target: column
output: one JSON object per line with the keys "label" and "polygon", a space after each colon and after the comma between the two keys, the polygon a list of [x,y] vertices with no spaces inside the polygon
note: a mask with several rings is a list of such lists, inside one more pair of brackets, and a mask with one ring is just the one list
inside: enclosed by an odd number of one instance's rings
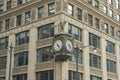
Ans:
{"label": "column", "polygon": [[[36,48],[37,34],[37,28],[32,28],[29,33],[30,33],[29,46],[28,60],[28,64],[29,62],[28,67],[28,80],[35,80],[35,71],[36,57]],[[33,25],[33,27],[34,27],[34,26]]]}
{"label": "column", "polygon": [[[10,66],[10,55],[9,50],[7,56],[7,61],[6,74],[6,80],[9,80],[9,76]],[[11,46],[11,43],[13,47],[15,47],[15,43],[16,39],[15,41],[15,35],[10,35],[8,39],[8,43],[9,41],[8,46]],[[12,80],[12,69],[14,66],[14,55],[13,51],[14,53],[14,48],[12,48],[11,63],[11,67],[10,80]],[[7,50],[8,50],[8,49],[7,48]]]}
{"label": "column", "polygon": [[89,45],[89,41],[88,43],[89,39],[89,35],[88,31],[84,30],[83,31],[84,36],[83,34],[83,40],[84,46],[88,46],[84,48],[83,55],[83,57],[84,61],[83,59],[84,69],[84,80],[90,80],[90,75],[89,62],[89,46],[86,45]]}
{"label": "column", "polygon": [[107,70],[106,57],[106,43],[105,39],[101,37],[101,48],[102,52],[101,50],[102,55],[101,66],[103,73],[103,80],[107,80]]}

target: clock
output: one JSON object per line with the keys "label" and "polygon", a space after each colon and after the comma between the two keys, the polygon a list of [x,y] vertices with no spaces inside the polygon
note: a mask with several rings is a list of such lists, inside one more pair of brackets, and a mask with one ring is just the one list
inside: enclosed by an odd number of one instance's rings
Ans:
{"label": "clock", "polygon": [[56,52],[60,51],[62,48],[63,44],[61,40],[57,40],[53,43],[53,47]]}
{"label": "clock", "polygon": [[66,49],[68,52],[72,52],[73,50],[73,44],[71,40],[66,40],[65,46],[66,44]]}

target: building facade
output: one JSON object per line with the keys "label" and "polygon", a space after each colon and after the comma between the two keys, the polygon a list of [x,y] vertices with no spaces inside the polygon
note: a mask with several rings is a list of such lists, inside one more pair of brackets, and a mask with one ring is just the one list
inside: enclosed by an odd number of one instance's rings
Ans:
{"label": "building facade", "polygon": [[[77,80],[76,75],[76,51],[80,51],[78,58],[78,64],[79,62],[78,68],[79,80],[120,80],[120,15],[119,0],[0,0],[0,57],[0,80]],[[60,24],[61,21],[66,21],[64,27],[64,31],[73,36],[74,40],[74,51],[70,59],[64,62],[55,62],[51,53],[53,40],[54,36],[62,31]],[[11,63],[10,58],[9,47],[12,45],[13,46],[12,50]],[[97,48],[97,52],[94,52],[94,47]],[[10,68],[10,62],[11,64],[11,71]],[[76,48],[78,44],[78,50]],[[7,48],[3,46],[9,46]],[[49,52],[46,52],[46,48],[47,50]]]}

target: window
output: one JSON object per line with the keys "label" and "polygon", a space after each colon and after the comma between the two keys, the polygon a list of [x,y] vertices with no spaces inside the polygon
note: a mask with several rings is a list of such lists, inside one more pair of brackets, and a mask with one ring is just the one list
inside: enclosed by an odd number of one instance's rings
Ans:
{"label": "window", "polygon": [[76,40],[82,41],[82,29],[79,28],[71,24],[68,24],[68,33],[74,37],[72,38],[78,39]]}
{"label": "window", "polygon": [[93,16],[89,14],[88,15],[88,24],[91,26],[93,26]]}
{"label": "window", "polygon": [[111,60],[107,59],[107,71],[110,72],[116,73],[116,62]]}
{"label": "window", "polygon": [[21,14],[15,17],[17,18],[16,21],[16,25],[21,25],[22,15]]}
{"label": "window", "polygon": [[97,36],[97,35],[90,33],[89,34],[89,45],[94,46],[96,48],[100,48],[100,37]]}
{"label": "window", "polygon": [[103,6],[103,11],[106,15],[107,13],[107,7],[105,6]]}
{"label": "window", "polygon": [[44,25],[38,28],[38,39],[43,39],[51,37],[55,36],[54,35],[54,24],[53,23],[49,23],[51,24]]}
{"label": "window", "polygon": [[118,10],[119,7],[119,0],[115,0],[116,3],[115,6]]}
{"label": "window", "polygon": [[105,33],[108,33],[108,24],[106,23],[104,23],[104,29]]}
{"label": "window", "polygon": [[46,48],[41,48],[37,50],[37,63],[48,61],[51,61],[52,57],[51,50],[53,48],[49,47],[44,47]]}
{"label": "window", "polygon": [[73,5],[69,4],[68,5],[68,13],[72,16],[73,16],[74,10],[73,9]]}
{"label": "window", "polygon": [[70,56],[70,61],[76,62],[76,58],[78,57],[78,63],[81,64],[82,64],[82,51],[78,49],[75,48],[73,53],[71,57]]}
{"label": "window", "polygon": [[111,36],[114,36],[114,27],[110,26],[110,32]]}
{"label": "window", "polygon": [[27,80],[27,74],[21,74],[13,76],[13,80]]}
{"label": "window", "polygon": [[3,27],[2,26],[2,21],[0,21],[0,30],[1,32]]}
{"label": "window", "polygon": [[30,2],[32,0],[26,0],[26,3]]}
{"label": "window", "polygon": [[10,27],[10,19],[6,19],[5,22],[5,30],[8,30]]}
{"label": "window", "polygon": [[112,17],[113,17],[113,11],[111,10],[109,10],[109,16]]}
{"label": "window", "polygon": [[92,4],[92,0],[88,0],[88,3]]}
{"label": "window", "polygon": [[15,62],[14,66],[16,67],[26,65],[28,64],[28,52],[23,52],[15,54],[15,55],[14,64]]}
{"label": "window", "polygon": [[77,79],[77,74],[76,76],[77,72],[75,71],[73,71],[69,70],[69,79],[67,80],[83,80],[83,74],[79,72],[78,74],[79,74],[78,78],[79,76],[79,79]]}
{"label": "window", "polygon": [[53,70],[49,70],[47,71],[41,71],[36,73],[36,80],[54,80],[54,74]]}
{"label": "window", "polygon": [[90,75],[90,80],[102,80],[102,78],[98,76]]}
{"label": "window", "polygon": [[78,8],[77,9],[77,18],[80,20],[82,20],[82,10]]}
{"label": "window", "polygon": [[99,0],[95,0],[95,8],[99,8]]}
{"label": "window", "polygon": [[0,77],[0,80],[5,80],[5,77]]}
{"label": "window", "polygon": [[0,13],[4,11],[4,4],[0,4]]}
{"label": "window", "polygon": [[56,14],[55,13],[55,3],[52,3],[48,5],[48,15]]}
{"label": "window", "polygon": [[115,54],[115,47],[114,43],[111,42],[106,40],[106,52],[108,52],[114,54]]}
{"label": "window", "polygon": [[29,11],[25,13],[25,23],[31,22],[29,21],[31,20],[30,16],[31,18],[30,11]]}
{"label": "window", "polygon": [[101,66],[101,58],[99,56],[92,54],[90,54],[90,66],[95,68],[99,68],[100,70]]}
{"label": "window", "polygon": [[17,5],[18,5],[22,4],[22,0],[17,0]]}
{"label": "window", "polygon": [[[5,38],[0,38],[0,46],[4,46],[4,47],[8,46],[8,37],[3,37]],[[2,49],[1,47],[0,49]]]}
{"label": "window", "polygon": [[6,69],[7,59],[6,55],[5,57],[0,57],[0,71],[2,69]]}
{"label": "window", "polygon": [[18,33],[16,36],[16,45],[20,45],[24,44],[29,43],[29,31],[25,31],[25,32]]}
{"label": "window", "polygon": [[95,18],[95,23],[96,29],[99,29],[100,27],[99,19],[97,18]]}
{"label": "window", "polygon": [[7,4],[7,9],[10,9],[11,7],[11,1],[8,1]]}
{"label": "window", "polygon": [[112,0],[108,0],[108,3],[111,4],[112,4]]}
{"label": "window", "polygon": [[44,7],[43,5],[42,7],[38,8],[38,18],[43,18],[45,16]]}

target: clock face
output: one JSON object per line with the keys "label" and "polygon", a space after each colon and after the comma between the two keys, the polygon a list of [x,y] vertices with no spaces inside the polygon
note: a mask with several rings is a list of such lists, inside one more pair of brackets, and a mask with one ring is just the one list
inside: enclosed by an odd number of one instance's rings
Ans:
{"label": "clock face", "polygon": [[61,40],[56,40],[53,45],[54,50],[56,51],[60,51],[62,49],[62,45],[63,45]]}
{"label": "clock face", "polygon": [[73,49],[73,44],[71,40],[67,40],[66,43],[66,48],[68,52],[71,52]]}

